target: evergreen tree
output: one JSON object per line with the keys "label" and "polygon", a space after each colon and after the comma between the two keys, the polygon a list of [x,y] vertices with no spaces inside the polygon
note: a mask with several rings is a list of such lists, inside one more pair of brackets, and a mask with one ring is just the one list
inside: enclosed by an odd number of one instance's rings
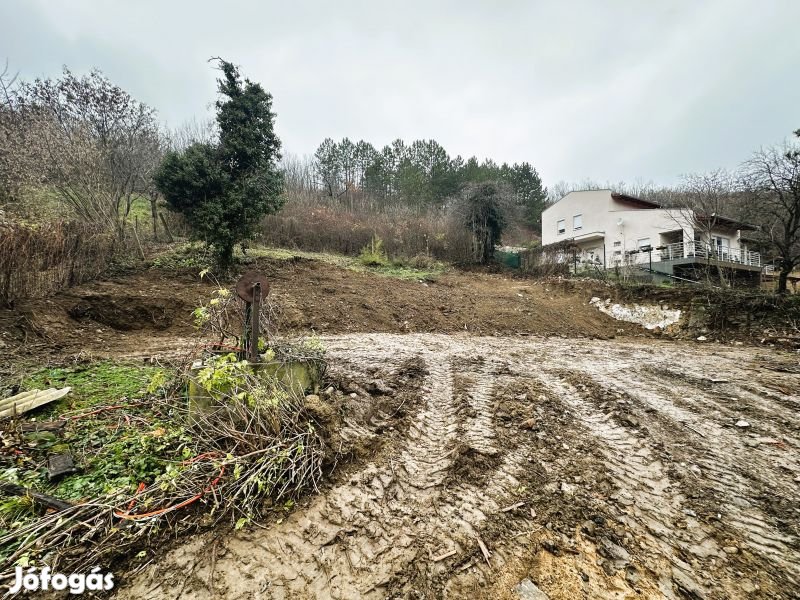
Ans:
{"label": "evergreen tree", "polygon": [[474,248],[473,252],[475,260],[484,264],[493,260],[495,247],[501,240],[502,233],[506,225],[506,220],[504,206],[506,199],[506,195],[500,185],[492,182],[468,185],[464,190],[461,201],[465,227],[470,230],[473,236]]}
{"label": "evergreen tree", "polygon": [[226,269],[232,262],[234,245],[252,237],[263,216],[280,209],[283,203],[283,178],[276,165],[279,159],[280,141],[274,131],[274,114],[272,110],[272,97],[257,83],[242,79],[236,66],[219,58],[222,76],[218,81],[219,98],[216,103],[219,141],[215,143],[194,143],[184,150],[168,152],[155,176],[155,182],[171,209],[184,214],[195,236],[213,246],[219,265]]}

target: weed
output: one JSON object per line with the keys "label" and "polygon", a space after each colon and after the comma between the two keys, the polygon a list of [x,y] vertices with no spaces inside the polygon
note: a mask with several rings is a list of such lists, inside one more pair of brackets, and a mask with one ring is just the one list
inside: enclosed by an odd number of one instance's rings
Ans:
{"label": "weed", "polygon": [[373,267],[382,267],[389,264],[389,260],[383,246],[383,241],[378,236],[373,236],[371,239],[370,244],[364,247],[359,254],[359,260],[364,266]]}
{"label": "weed", "polygon": [[213,265],[213,258],[207,247],[197,243],[191,242],[178,245],[151,260],[151,268],[167,270],[189,270],[196,271],[209,268]]}
{"label": "weed", "polygon": [[291,260],[299,257],[310,260],[317,260],[340,268],[358,272],[366,272],[400,279],[433,281],[440,275],[446,271],[447,266],[443,263],[432,260],[427,257],[421,258],[416,257],[409,259],[396,258],[382,266],[368,267],[363,264],[360,259],[337,254],[270,248],[255,248],[248,251],[248,256],[269,258],[279,260]]}

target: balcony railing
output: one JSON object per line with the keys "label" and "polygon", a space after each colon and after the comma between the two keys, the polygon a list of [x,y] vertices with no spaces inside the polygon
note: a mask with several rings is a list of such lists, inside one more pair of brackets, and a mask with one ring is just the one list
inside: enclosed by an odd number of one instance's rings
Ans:
{"label": "balcony railing", "polygon": [[732,249],[727,247],[715,246],[698,242],[690,242],[688,243],[676,243],[667,245],[659,250],[661,260],[673,260],[693,257],[717,260],[751,266],[761,266],[761,260],[760,253],[739,249]]}

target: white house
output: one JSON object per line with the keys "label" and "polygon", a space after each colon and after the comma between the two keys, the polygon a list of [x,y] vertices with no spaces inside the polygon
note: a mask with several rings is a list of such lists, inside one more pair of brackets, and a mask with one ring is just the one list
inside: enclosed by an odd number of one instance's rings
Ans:
{"label": "white house", "polygon": [[741,239],[741,231],[755,228],[718,215],[705,216],[682,209],[662,208],[659,204],[609,190],[573,191],[546,209],[542,216],[542,246],[547,246],[564,241],[569,248],[568,259],[582,264],[605,268],[631,264],[644,266],[653,271],[669,275],[679,275],[701,264],[720,264],[728,268],[758,273],[761,267],[760,254],[749,251]]}

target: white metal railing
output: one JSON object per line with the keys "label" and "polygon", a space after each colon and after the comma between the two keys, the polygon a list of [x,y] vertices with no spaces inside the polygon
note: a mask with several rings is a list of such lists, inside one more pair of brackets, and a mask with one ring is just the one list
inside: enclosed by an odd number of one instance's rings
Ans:
{"label": "white metal railing", "polygon": [[761,266],[761,260],[760,253],[740,249],[717,246],[696,242],[684,243],[680,242],[667,245],[658,251],[661,260],[671,260],[694,257],[715,259],[721,261],[741,264],[751,266]]}

